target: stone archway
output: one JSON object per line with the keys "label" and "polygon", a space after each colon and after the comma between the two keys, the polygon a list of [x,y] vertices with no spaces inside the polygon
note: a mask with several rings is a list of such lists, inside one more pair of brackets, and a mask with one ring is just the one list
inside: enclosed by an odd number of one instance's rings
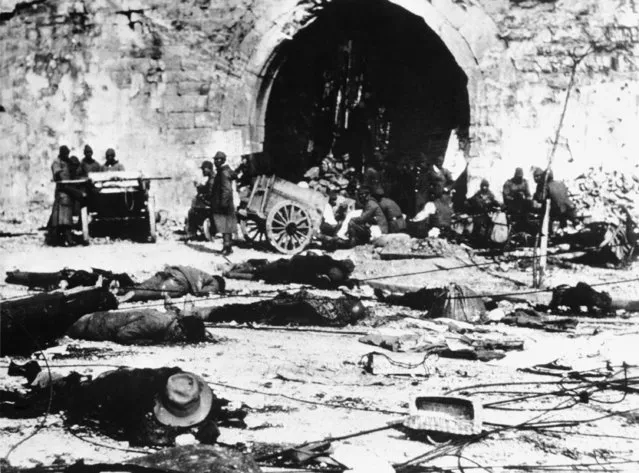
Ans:
{"label": "stone archway", "polygon": [[[241,130],[243,153],[257,153],[263,150],[266,111],[272,88],[285,57],[287,45],[293,40],[296,34],[316,21],[323,2],[314,3],[306,1],[284,0],[276,5],[277,11],[271,11],[271,17],[259,18],[254,28],[241,43],[238,60],[243,63],[236,80],[231,80],[227,85],[226,97],[222,105],[222,128],[226,130]],[[478,98],[482,95],[483,86],[481,65],[484,58],[491,49],[499,50],[503,48],[497,37],[497,27],[481,8],[473,5],[462,5],[451,0],[387,0],[391,3],[421,18],[425,28],[429,28],[436,33],[467,77],[467,88],[470,106],[470,124],[471,130],[475,121]],[[340,2],[344,0],[333,0],[323,4]]]}

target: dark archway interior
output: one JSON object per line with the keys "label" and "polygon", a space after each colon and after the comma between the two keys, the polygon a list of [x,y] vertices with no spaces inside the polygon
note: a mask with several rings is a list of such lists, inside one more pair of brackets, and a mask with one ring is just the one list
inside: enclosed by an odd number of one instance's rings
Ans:
{"label": "dark archway interior", "polygon": [[357,169],[374,161],[373,154],[378,151],[388,165],[400,168],[408,163],[436,161],[444,152],[452,129],[468,130],[469,108],[466,76],[442,41],[426,24],[423,19],[385,0],[335,0],[323,7],[310,25],[302,30],[280,50],[281,66],[274,81],[266,112],[264,150],[270,155],[276,174],[289,179],[298,180],[309,167],[315,165],[330,151],[337,157],[347,152]]}

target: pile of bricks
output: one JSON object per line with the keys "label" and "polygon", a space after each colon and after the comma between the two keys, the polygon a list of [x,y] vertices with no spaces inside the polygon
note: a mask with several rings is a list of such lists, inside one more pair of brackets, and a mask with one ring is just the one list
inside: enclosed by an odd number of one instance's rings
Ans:
{"label": "pile of bricks", "polygon": [[639,173],[625,173],[617,170],[607,172],[599,168],[590,168],[587,172],[576,178],[569,186],[572,199],[575,204],[579,216],[589,217],[593,221],[604,221],[614,223],[625,220],[625,208],[635,220],[639,222]]}

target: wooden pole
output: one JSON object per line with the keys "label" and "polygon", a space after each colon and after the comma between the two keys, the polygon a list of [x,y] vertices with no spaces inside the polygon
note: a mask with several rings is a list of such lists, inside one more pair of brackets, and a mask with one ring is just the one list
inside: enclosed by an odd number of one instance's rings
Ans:
{"label": "wooden pole", "polygon": [[542,198],[546,203],[544,217],[541,224],[540,234],[535,243],[533,266],[533,286],[537,288],[541,287],[543,280],[543,275],[547,261],[546,255],[547,251],[548,234],[549,202],[546,194],[549,174],[557,147],[564,121],[572,89],[574,85],[577,69],[582,60],[593,50],[589,48],[584,55],[573,57],[573,63],[570,77],[562,110],[550,153],[548,157],[548,165],[544,177]]}
{"label": "wooden pole", "polygon": [[546,199],[544,214],[541,227],[540,241],[538,253],[536,248],[535,260],[534,260],[537,266],[536,277],[534,281],[534,287],[539,288],[542,286],[547,264],[547,250],[549,230],[549,216],[550,200]]}

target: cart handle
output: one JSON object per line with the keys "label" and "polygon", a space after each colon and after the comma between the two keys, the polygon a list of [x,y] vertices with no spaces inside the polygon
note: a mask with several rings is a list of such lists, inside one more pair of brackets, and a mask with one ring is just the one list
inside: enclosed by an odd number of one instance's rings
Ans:
{"label": "cart handle", "polygon": [[[115,182],[129,180],[142,180],[146,181],[167,180],[171,180],[173,177],[133,177],[129,178],[113,178],[108,180],[100,181],[96,182]],[[83,178],[79,179],[64,180],[54,181],[50,181],[52,182],[62,184],[78,184],[82,183],[93,182],[90,178]]]}

